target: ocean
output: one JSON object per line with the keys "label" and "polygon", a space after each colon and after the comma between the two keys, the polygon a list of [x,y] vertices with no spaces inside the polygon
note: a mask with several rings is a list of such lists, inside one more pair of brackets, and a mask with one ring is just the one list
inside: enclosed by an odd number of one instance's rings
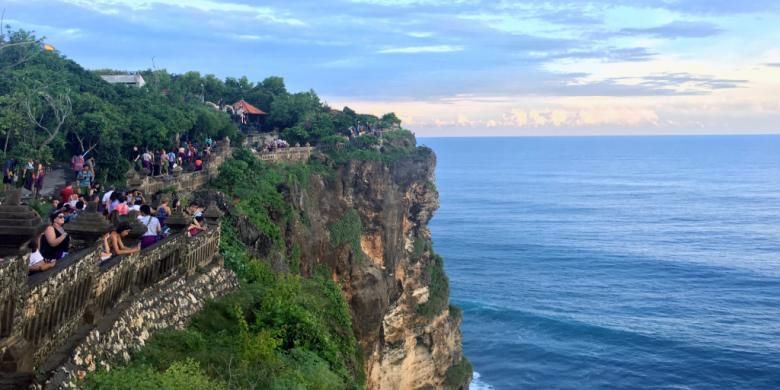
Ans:
{"label": "ocean", "polygon": [[780,389],[780,136],[683,136],[667,137],[420,138],[419,143],[431,147],[438,156],[436,179],[441,205],[430,224],[435,251],[444,257],[451,288],[451,302],[463,309],[464,350],[476,370],[472,389]]}

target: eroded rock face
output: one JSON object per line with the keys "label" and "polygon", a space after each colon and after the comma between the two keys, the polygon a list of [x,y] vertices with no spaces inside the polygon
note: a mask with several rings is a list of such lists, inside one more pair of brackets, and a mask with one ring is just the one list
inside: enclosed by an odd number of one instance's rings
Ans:
{"label": "eroded rock face", "polygon": [[[300,213],[301,218],[289,226],[286,239],[289,245],[298,244],[301,250],[301,271],[308,274],[319,264],[327,264],[333,271],[333,278],[341,283],[351,308],[354,328],[365,357],[366,389],[417,389],[466,388],[470,378],[465,378],[459,383],[445,383],[446,371],[463,359],[459,318],[450,315],[446,302],[427,315],[420,314],[419,306],[427,303],[430,297],[428,269],[431,265],[430,234],[427,224],[438,205],[438,195],[433,186],[435,157],[432,151],[423,148],[407,160],[392,163],[372,162],[352,162],[340,168],[338,175],[326,177],[314,176],[306,188],[290,188],[288,196]],[[360,250],[357,255],[350,244],[334,245],[331,230],[350,209],[356,210],[362,223],[362,233],[359,239]]]}

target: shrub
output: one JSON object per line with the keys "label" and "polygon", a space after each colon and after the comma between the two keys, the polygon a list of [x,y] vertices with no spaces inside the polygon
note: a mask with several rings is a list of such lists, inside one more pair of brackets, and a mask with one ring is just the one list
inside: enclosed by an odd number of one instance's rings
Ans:
{"label": "shrub", "polygon": [[425,272],[425,276],[429,283],[429,300],[423,304],[417,306],[417,312],[425,316],[430,317],[434,316],[439,313],[447,306],[448,302],[449,289],[448,280],[443,268],[443,259],[438,255],[434,254],[431,258],[429,263],[426,267]]}
{"label": "shrub", "polygon": [[456,388],[466,383],[469,378],[471,378],[473,371],[473,367],[466,357],[462,357],[461,361],[449,368],[445,375],[445,380],[444,384],[446,388]]}
{"label": "shrub", "polygon": [[90,388],[172,388],[191,388],[336,389],[354,389],[362,387],[363,381],[361,357],[352,329],[348,306],[338,286],[323,271],[308,279],[295,275],[275,275],[269,265],[251,256],[235,236],[235,229],[228,218],[223,224],[221,249],[228,265],[237,270],[241,281],[241,290],[217,300],[209,302],[185,330],[160,332],[151,338],[140,352],[136,353],[127,367],[90,375],[85,383]]}
{"label": "shrub", "polygon": [[355,209],[349,208],[336,223],[330,226],[330,239],[332,244],[336,247],[345,244],[350,244],[354,257],[359,260],[363,258],[363,254],[361,249],[360,242],[363,228],[361,218]]}
{"label": "shrub", "polygon": [[195,360],[191,359],[173,362],[167,369],[161,372],[155,370],[149,366],[141,364],[136,364],[110,371],[100,371],[90,376],[82,386],[87,389],[139,390],[177,390],[182,389],[205,390],[216,390],[229,388],[222,381],[216,380],[207,376]]}

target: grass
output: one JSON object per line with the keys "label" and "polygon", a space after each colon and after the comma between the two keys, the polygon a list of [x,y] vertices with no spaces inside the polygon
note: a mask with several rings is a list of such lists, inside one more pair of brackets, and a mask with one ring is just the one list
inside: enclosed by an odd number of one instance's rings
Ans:
{"label": "grass", "polygon": [[336,223],[329,227],[331,243],[336,247],[346,244],[350,244],[353,255],[357,260],[362,260],[364,256],[361,249],[360,242],[363,229],[362,222],[359,215],[355,209],[349,208]]}
{"label": "grass", "polygon": [[442,312],[445,307],[447,307],[449,299],[449,282],[443,268],[443,259],[438,255],[434,254],[425,269],[424,276],[427,279],[429,288],[429,298],[425,303],[418,305],[416,309],[418,313],[427,317],[432,317]]}

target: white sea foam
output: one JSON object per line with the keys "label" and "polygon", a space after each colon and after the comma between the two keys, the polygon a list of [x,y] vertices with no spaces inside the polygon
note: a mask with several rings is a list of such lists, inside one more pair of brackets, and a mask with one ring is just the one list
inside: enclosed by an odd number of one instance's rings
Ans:
{"label": "white sea foam", "polygon": [[470,385],[470,390],[495,390],[493,386],[482,381],[481,379],[481,375],[477,372],[473,372],[473,379]]}

